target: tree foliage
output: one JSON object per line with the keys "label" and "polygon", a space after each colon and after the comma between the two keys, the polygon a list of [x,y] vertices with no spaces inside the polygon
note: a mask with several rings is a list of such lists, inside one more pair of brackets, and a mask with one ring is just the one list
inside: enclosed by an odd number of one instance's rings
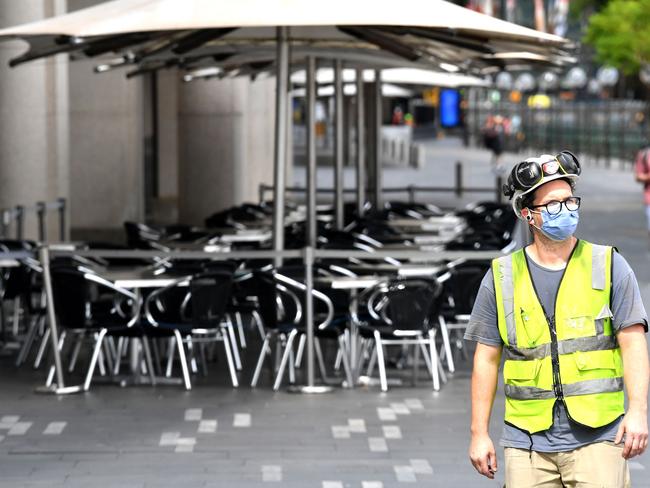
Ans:
{"label": "tree foliage", "polygon": [[650,62],[650,0],[611,0],[601,10],[590,17],[586,35],[585,41],[594,46],[598,60],[602,63],[619,68],[626,74],[630,75],[638,72],[641,66]]}

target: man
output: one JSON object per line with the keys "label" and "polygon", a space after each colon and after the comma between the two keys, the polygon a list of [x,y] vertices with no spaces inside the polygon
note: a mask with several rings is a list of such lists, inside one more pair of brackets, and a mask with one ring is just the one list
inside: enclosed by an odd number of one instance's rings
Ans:
{"label": "man", "polygon": [[[572,193],[580,174],[580,165],[574,154],[564,151],[556,156],[548,155],[528,159],[514,167],[503,191],[512,201],[516,216],[525,221],[533,235],[533,244],[510,255],[494,260],[480,287],[465,338],[477,342],[472,377],[472,407],[470,460],[479,473],[492,479],[498,466],[494,445],[487,431],[498,380],[498,370],[503,352],[504,359],[505,421],[501,444],[505,449],[505,478],[507,488],[546,487],[629,487],[628,459],[644,452],[648,443],[647,400],[649,376],[648,353],[645,337],[647,318],[634,274],[623,257],[610,247],[592,244],[572,236],[578,224],[579,198]],[[624,410],[623,385],[628,392],[628,410]]]}
{"label": "man", "polygon": [[641,149],[637,154],[635,164],[635,172],[636,180],[644,185],[644,195],[648,234],[650,238],[650,146]]}

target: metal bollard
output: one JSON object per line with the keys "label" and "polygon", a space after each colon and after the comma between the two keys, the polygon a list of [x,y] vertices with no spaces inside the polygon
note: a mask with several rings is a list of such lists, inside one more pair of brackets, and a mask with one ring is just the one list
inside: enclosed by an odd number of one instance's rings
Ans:
{"label": "metal bollard", "polygon": [[14,212],[16,224],[16,239],[22,240],[24,236],[24,219],[25,211],[24,206],[18,205],[20,206],[16,206]]}
{"label": "metal bollard", "polygon": [[59,237],[62,242],[66,240],[66,198],[60,198],[57,200],[59,207],[58,206],[59,216]]}
{"label": "metal bollard", "polygon": [[46,224],[45,220],[46,212],[46,206],[45,202],[36,202],[36,209],[38,221],[38,237],[40,242],[46,242]]}
{"label": "metal bollard", "polygon": [[495,195],[497,204],[498,203],[502,203],[502,193],[503,179],[500,175],[496,177],[496,190]]}
{"label": "metal bollard", "polygon": [[463,189],[463,170],[461,161],[457,161],[455,164],[455,193],[458,198],[462,197]]}

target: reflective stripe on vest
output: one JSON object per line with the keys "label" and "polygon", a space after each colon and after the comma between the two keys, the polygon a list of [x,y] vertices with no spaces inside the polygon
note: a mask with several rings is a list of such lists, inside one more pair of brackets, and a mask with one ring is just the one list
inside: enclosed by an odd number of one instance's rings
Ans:
{"label": "reflective stripe on vest", "polygon": [[[623,391],[624,384],[622,377],[587,380],[563,386],[564,395],[567,397],[594,394]],[[522,387],[510,385],[505,385],[505,393],[509,398],[517,400],[524,400],[555,399],[555,394],[553,390],[547,390],[535,387]]]}
{"label": "reflective stripe on vest", "polygon": [[552,412],[556,398],[564,401],[570,417],[577,422],[593,427],[605,425],[623,413],[623,393],[622,362],[616,338],[612,329],[610,306],[612,248],[578,241],[564,272],[556,298],[555,310],[543,310],[533,285],[523,249],[509,256],[496,259],[492,262],[499,329],[504,345],[504,373],[506,400],[506,422],[532,433],[549,428],[553,420]]}

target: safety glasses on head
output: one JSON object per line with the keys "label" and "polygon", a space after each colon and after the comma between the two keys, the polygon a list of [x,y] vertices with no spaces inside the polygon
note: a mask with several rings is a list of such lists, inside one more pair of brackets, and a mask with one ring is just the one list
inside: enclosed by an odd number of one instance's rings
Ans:
{"label": "safety glasses on head", "polygon": [[580,176],[581,170],[581,166],[576,156],[568,150],[563,150],[552,159],[543,163],[533,160],[523,161],[517,164],[513,169],[503,189],[506,196],[512,197],[517,190],[524,191],[528,190],[539,184],[545,176],[552,176],[557,174],[572,175]]}

